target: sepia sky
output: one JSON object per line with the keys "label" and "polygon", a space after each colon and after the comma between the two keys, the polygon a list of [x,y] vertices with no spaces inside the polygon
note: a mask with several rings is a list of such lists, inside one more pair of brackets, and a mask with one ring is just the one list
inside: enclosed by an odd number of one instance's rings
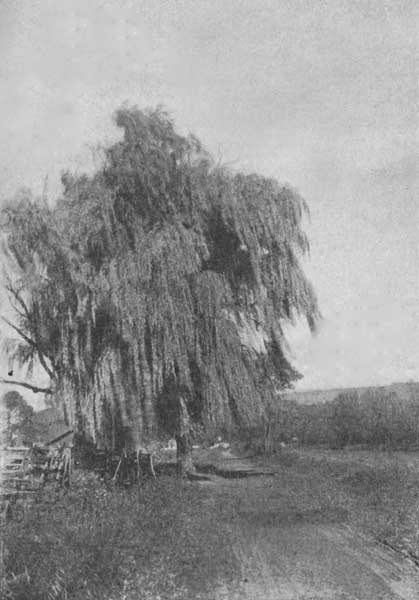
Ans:
{"label": "sepia sky", "polygon": [[164,104],[183,132],[194,132],[217,158],[248,171],[255,170],[291,183],[305,196],[312,210],[311,223],[307,225],[312,251],[307,270],[317,290],[324,319],[314,339],[301,324],[289,334],[296,364],[305,376],[299,388],[369,385],[419,378],[419,291],[418,54],[419,6],[416,1],[382,0],[323,1],[277,0],[150,1],[98,0],[0,0],[0,199],[11,195],[22,185],[41,191],[46,175],[51,198],[59,192],[59,173],[66,168],[81,170],[90,166],[93,146],[116,138],[110,115],[123,101],[141,106]]}

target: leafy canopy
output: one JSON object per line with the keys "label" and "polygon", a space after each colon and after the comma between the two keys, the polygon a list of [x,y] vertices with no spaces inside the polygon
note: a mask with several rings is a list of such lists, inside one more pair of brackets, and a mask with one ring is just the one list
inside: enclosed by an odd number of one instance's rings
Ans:
{"label": "leafy canopy", "polygon": [[1,434],[1,442],[7,445],[11,445],[20,439],[20,444],[28,436],[30,437],[33,432],[33,423],[32,421],[33,411],[32,407],[28,404],[19,392],[11,390],[5,393],[0,400],[0,423],[2,427]]}
{"label": "leafy canopy", "polygon": [[319,317],[315,294],[301,267],[301,258],[308,252],[308,242],[301,225],[308,206],[295,190],[256,174],[248,175],[217,165],[195,137],[179,135],[165,111],[121,108],[114,118],[124,137],[104,151],[103,165],[93,176],[63,174],[63,195],[53,208],[25,193],[4,208],[2,216],[6,250],[15,270],[7,285],[16,305],[21,342],[13,352],[23,364],[41,359],[53,382],[56,395],[65,400],[70,419],[96,439],[115,444],[118,430],[132,437],[136,443],[160,429],[172,430],[177,396],[184,394],[193,422],[207,429],[240,425],[262,417],[278,391],[299,376],[287,359],[283,324],[303,316],[313,330]]}

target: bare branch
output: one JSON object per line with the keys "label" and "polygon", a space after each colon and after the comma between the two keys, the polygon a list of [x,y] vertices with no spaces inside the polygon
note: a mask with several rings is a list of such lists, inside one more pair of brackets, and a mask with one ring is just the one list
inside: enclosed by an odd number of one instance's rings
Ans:
{"label": "bare branch", "polygon": [[34,393],[38,393],[53,394],[53,389],[51,388],[42,388],[25,382],[21,382],[12,380],[7,380],[2,378],[1,377],[0,382],[1,383],[9,385],[15,385],[23,387],[28,389],[34,392]]}
{"label": "bare branch", "polygon": [[5,286],[6,291],[13,295],[13,296],[23,309],[26,316],[27,318],[31,317],[27,306],[20,294],[12,285],[10,282],[9,284]]}
{"label": "bare branch", "polygon": [[20,335],[26,342],[34,347],[36,347],[36,345],[34,341],[28,336],[19,328],[8,320],[8,319],[3,316],[2,315],[2,320]]}

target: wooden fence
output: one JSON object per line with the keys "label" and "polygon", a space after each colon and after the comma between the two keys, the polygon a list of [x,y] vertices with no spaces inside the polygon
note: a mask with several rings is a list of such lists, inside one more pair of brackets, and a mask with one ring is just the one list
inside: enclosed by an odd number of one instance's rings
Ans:
{"label": "wooden fence", "polygon": [[44,491],[52,498],[60,489],[69,488],[72,468],[72,457],[71,448],[64,445],[58,446],[41,446],[6,448],[0,449],[0,514],[3,520],[10,518],[22,518],[27,507],[31,504],[45,497]]}

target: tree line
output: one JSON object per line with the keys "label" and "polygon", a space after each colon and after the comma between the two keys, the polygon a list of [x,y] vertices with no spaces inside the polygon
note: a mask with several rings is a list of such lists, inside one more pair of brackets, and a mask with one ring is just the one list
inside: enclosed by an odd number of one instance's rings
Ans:
{"label": "tree line", "polygon": [[334,400],[319,404],[299,404],[294,400],[283,399],[272,416],[273,435],[277,442],[289,442],[296,437],[299,443],[306,445],[321,445],[331,448],[340,448],[357,445],[374,448],[399,449],[419,448],[419,394],[414,394],[407,398],[401,398],[396,392],[378,388],[372,388],[361,393],[354,391],[341,393]]}

